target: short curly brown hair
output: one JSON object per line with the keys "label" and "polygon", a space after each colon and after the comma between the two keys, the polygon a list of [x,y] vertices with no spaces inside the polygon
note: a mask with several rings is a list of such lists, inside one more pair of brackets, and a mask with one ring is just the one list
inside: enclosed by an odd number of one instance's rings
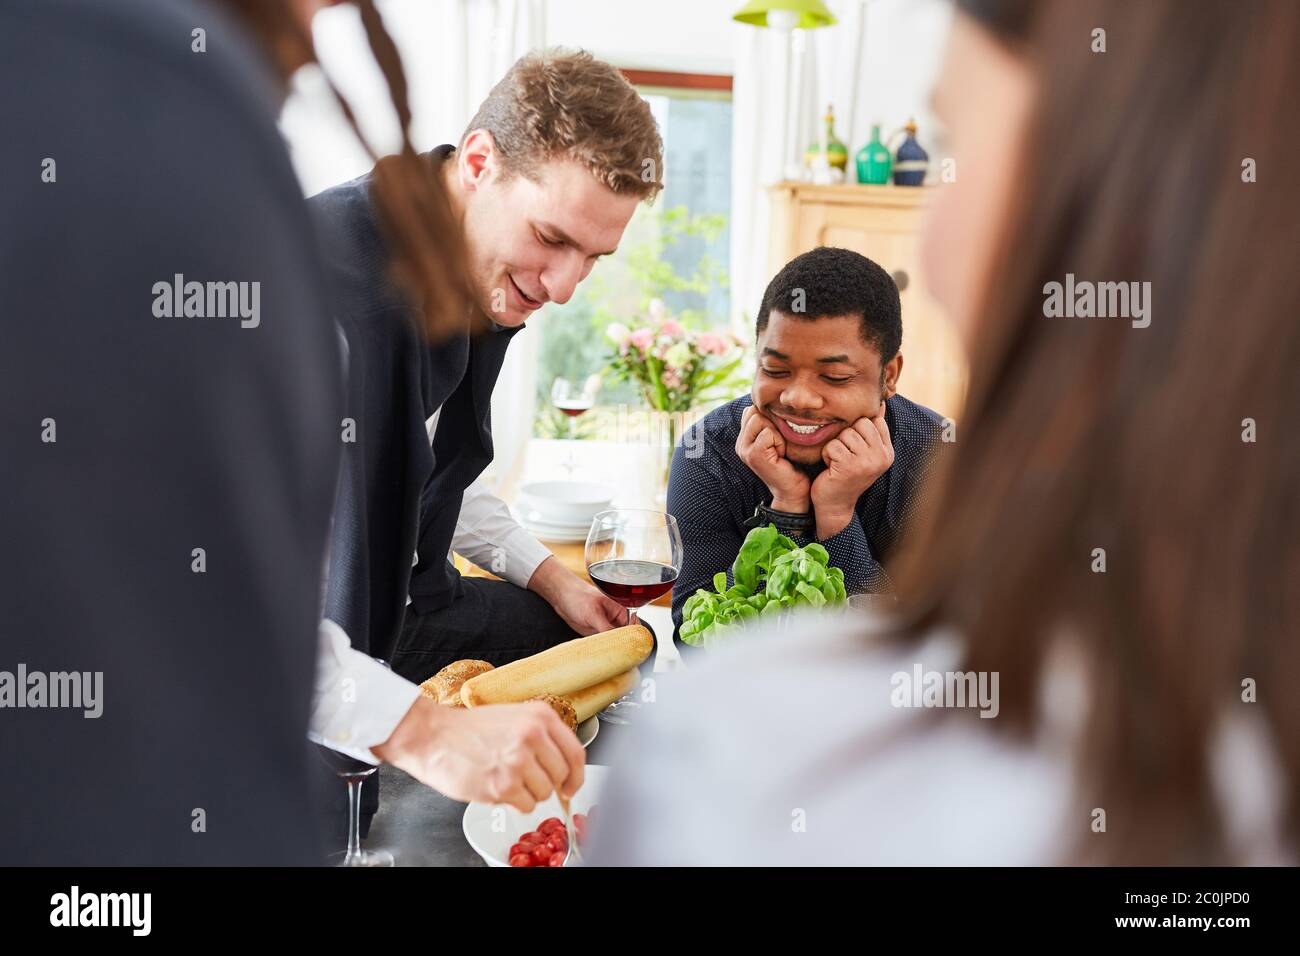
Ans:
{"label": "short curly brown hair", "polygon": [[536,179],[537,168],[553,158],[567,158],[577,162],[617,195],[632,194],[649,203],[663,187],[663,146],[658,127],[647,103],[617,69],[584,51],[567,51],[559,48],[529,53],[517,61],[487,96],[470,123],[461,142],[474,130],[482,129],[491,133],[506,172]]}

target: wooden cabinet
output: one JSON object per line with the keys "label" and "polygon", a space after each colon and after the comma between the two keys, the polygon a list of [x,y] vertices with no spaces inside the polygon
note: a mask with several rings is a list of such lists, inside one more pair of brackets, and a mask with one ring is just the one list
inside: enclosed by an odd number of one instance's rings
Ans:
{"label": "wooden cabinet", "polygon": [[821,186],[799,183],[782,183],[771,187],[769,274],[773,275],[789,260],[820,245],[852,249],[878,263],[895,277],[901,292],[904,366],[900,380],[900,394],[956,420],[960,412],[967,379],[966,360],[957,335],[925,288],[921,272],[919,243],[921,223],[934,188],[853,185]]}

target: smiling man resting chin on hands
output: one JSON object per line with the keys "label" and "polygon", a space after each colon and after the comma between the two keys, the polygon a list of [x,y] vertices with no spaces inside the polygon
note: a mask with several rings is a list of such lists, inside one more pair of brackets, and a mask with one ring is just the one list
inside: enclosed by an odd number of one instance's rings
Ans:
{"label": "smiling man resting chin on hands", "polygon": [[895,546],[913,508],[943,427],[940,415],[897,394],[902,366],[900,301],[895,283],[880,266],[849,250],[820,247],[789,262],[767,287],[757,319],[757,365],[752,393],[716,409],[693,427],[676,451],[670,476],[668,510],[677,517],[684,541],[685,563],[674,590],[674,621],[680,626],[682,603],[700,587],[711,588],[714,573],[729,568],[749,528],[771,522],[799,543],[818,540],[828,549],[831,564],[843,568],[848,593],[889,592],[891,585],[881,563]]}

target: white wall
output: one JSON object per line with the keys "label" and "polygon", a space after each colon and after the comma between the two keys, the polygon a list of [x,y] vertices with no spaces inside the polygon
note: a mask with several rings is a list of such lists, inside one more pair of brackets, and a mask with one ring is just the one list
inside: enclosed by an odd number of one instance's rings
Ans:
{"label": "white wall", "polygon": [[[852,153],[864,143],[872,122],[882,122],[889,133],[914,115],[921,126],[921,142],[934,154],[936,130],[926,102],[951,14],[946,0],[869,0],[866,10],[865,51],[854,98],[844,51],[850,48],[847,27],[860,0],[828,0],[842,23],[810,34],[819,52],[819,88],[808,97],[821,103],[809,111],[819,116],[829,94],[841,119],[836,127]],[[743,0],[550,0],[545,5],[544,30],[547,45],[582,47],[623,67],[684,71],[732,73],[739,45],[756,29],[730,20]],[[497,40],[483,18],[492,3],[478,0],[380,0],[381,11],[401,51],[411,85],[416,147],[423,150],[458,137],[474,106],[449,99],[451,89],[465,86],[449,81],[449,71],[464,69],[468,47],[487,48]],[[280,121],[306,194],[366,172],[371,163],[328,95],[319,71],[309,68],[299,73],[297,92],[290,100]],[[372,61],[354,8],[346,5],[322,11],[313,23],[318,52],[382,151],[393,146],[396,128],[378,70]],[[807,117],[808,137],[816,127],[816,117]]]}
{"label": "white wall", "polygon": [[550,0],[547,11],[547,37],[550,44],[585,48],[598,57],[623,68],[633,68],[730,74],[733,60],[732,31],[745,28],[731,20],[731,15],[742,7],[744,0],[650,0],[644,3],[631,0]]}

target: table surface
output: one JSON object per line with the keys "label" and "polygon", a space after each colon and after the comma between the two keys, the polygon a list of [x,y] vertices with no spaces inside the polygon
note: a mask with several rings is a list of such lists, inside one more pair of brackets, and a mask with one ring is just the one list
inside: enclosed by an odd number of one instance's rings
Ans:
{"label": "table surface", "polygon": [[[380,805],[363,846],[374,849],[383,848],[392,852],[398,866],[487,866],[464,838],[462,819],[467,804],[449,799],[394,767],[383,765],[380,770]],[[631,727],[602,721],[596,738],[587,749],[587,764],[608,765],[614,760]],[[672,635],[671,616],[667,609],[650,607],[638,612],[659,636]],[[654,657],[641,665],[642,676],[653,673]]]}
{"label": "table surface", "polygon": [[[487,866],[464,838],[462,820],[467,804],[452,800],[421,784],[401,770],[385,765],[380,768],[380,808],[363,845],[372,849],[383,848],[392,852],[398,866]],[[630,727],[601,721],[599,734],[587,750],[588,764],[607,764]]]}

